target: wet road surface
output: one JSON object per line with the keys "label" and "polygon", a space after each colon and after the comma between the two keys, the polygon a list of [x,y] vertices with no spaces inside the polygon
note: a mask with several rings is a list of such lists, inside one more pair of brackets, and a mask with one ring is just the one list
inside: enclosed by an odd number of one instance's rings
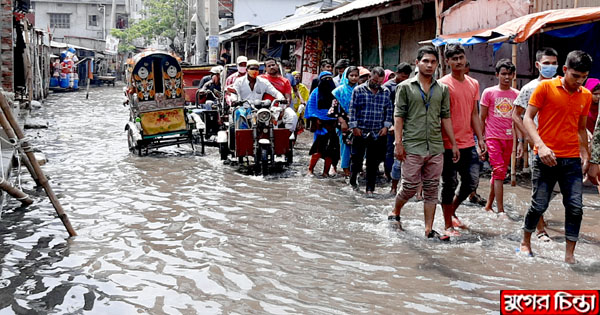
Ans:
{"label": "wet road surface", "polygon": [[[304,176],[311,135],[301,135],[292,168],[266,178],[251,176],[233,166],[223,165],[215,148],[208,148],[205,156],[193,153],[188,146],[164,148],[144,158],[129,154],[124,130],[129,110],[122,106],[121,87],[91,89],[89,101],[83,92],[53,95],[33,116],[49,120],[50,129],[27,130],[37,148],[45,153],[49,162],[43,167],[79,235],[70,239],[42,191],[34,191],[32,181],[23,174],[24,189],[36,195],[36,203],[26,209],[16,209],[14,200],[6,206],[0,222],[0,314],[229,314],[269,313],[276,314],[422,314],[475,314],[498,313],[500,305],[499,291],[503,289],[597,289],[600,276],[600,201],[597,194],[586,193],[582,237],[575,252],[579,263],[573,266],[564,264],[563,212],[559,197],[554,199],[547,216],[552,243],[533,242],[534,259],[515,255],[520,239],[522,219],[529,203],[528,187],[505,187],[508,220],[502,220],[471,204],[459,207],[458,214],[472,229],[450,243],[429,242],[423,238],[422,203],[410,202],[402,215],[403,233],[389,228],[386,218],[393,204],[387,183],[377,188],[378,197],[369,199],[351,189],[341,178],[325,179]],[[443,220],[439,206],[434,229],[442,230]],[[487,196],[488,180],[481,179],[480,195]]]}

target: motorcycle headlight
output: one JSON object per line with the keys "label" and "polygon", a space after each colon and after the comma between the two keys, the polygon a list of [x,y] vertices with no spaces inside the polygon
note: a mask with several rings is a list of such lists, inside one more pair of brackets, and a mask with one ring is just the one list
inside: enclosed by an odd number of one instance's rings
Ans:
{"label": "motorcycle headlight", "polygon": [[264,124],[268,123],[271,118],[271,114],[270,111],[266,110],[262,110],[257,113],[257,121]]}

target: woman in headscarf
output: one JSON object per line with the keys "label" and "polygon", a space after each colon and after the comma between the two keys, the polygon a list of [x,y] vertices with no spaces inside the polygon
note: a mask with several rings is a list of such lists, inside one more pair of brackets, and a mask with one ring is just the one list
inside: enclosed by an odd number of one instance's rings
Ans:
{"label": "woman in headscarf", "polygon": [[391,70],[387,69],[385,69],[385,73],[384,80],[382,84],[383,84],[392,79],[395,77],[395,73]]}
{"label": "woman in headscarf", "polygon": [[354,66],[349,66],[344,72],[340,81],[340,85],[331,93],[335,96],[329,115],[338,119],[338,133],[340,144],[341,166],[346,177],[350,176],[350,174],[351,132],[348,127],[348,119],[349,107],[353,90],[357,85],[359,77],[359,69]]}
{"label": "woman in headscarf", "polygon": [[310,95],[305,114],[305,118],[311,120],[311,131],[314,131],[315,138],[312,146],[309,152],[312,156],[309,164],[308,175],[313,175],[315,166],[322,157],[325,161],[322,177],[328,177],[329,170],[333,162],[337,163],[339,159],[339,141],[335,132],[335,128],[337,119],[328,116],[328,112],[334,99],[332,92],[335,88],[332,72],[324,71],[319,76],[319,85]]}
{"label": "woman in headscarf", "polygon": [[297,83],[298,95],[293,91],[292,92],[293,107],[299,117],[299,123],[297,130],[299,135],[304,129],[306,124],[304,120],[305,103],[302,103],[302,100],[308,100],[310,93],[309,89],[301,81],[301,74],[297,71],[293,71],[292,74]]}
{"label": "woman in headscarf", "polygon": [[592,93],[592,101],[588,115],[586,127],[589,132],[593,134],[596,123],[599,111],[600,91],[600,80],[595,78],[588,78],[584,86]]}

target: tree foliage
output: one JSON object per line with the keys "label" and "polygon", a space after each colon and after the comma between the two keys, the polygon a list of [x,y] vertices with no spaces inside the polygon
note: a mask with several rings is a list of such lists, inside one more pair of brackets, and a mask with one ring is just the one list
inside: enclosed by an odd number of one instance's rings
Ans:
{"label": "tree foliage", "polygon": [[[171,44],[171,48],[178,53],[182,53],[182,49],[181,45],[174,45],[175,42],[183,42],[183,38],[187,24],[187,1],[183,0],[143,0],[144,9],[141,11],[143,18],[130,24],[128,29],[115,29],[111,30],[111,34],[119,39],[119,52],[125,52],[135,50],[135,43],[141,42],[144,47],[150,45],[154,39],[169,39]],[[179,36],[180,37],[178,41],[174,40]]]}

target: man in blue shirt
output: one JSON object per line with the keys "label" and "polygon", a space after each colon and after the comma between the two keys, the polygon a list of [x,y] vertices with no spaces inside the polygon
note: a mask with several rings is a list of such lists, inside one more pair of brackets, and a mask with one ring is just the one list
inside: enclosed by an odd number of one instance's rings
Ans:
{"label": "man in blue shirt", "polygon": [[349,108],[349,126],[352,130],[354,137],[352,148],[351,173],[350,183],[353,187],[358,188],[357,177],[362,170],[363,160],[366,154],[366,165],[367,163],[366,176],[367,180],[366,189],[367,196],[372,196],[374,192],[377,173],[379,165],[385,158],[387,137],[388,129],[392,126],[393,108],[389,90],[382,87],[382,83],[385,75],[384,69],[380,67],[375,67],[371,72],[369,80],[354,89]]}

